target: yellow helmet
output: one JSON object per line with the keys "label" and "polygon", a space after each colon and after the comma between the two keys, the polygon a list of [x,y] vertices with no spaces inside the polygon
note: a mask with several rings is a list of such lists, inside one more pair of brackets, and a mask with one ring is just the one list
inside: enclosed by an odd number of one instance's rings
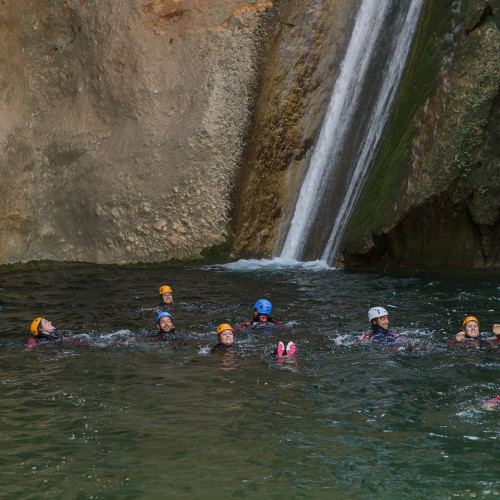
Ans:
{"label": "yellow helmet", "polygon": [[478,330],[480,326],[480,324],[477,318],[472,316],[468,316],[468,318],[467,316],[463,322],[462,327],[463,328],[465,328],[466,323],[470,322],[468,321],[473,321],[477,322],[478,326]]}
{"label": "yellow helmet", "polygon": [[164,285],[159,288],[159,294],[162,295],[166,293],[173,293],[173,291],[170,286]]}
{"label": "yellow helmet", "polygon": [[217,328],[217,336],[221,336],[219,335],[225,330],[229,330],[233,331],[233,329],[230,324],[224,323],[222,324],[220,324]]}
{"label": "yellow helmet", "polygon": [[40,323],[44,318],[45,317],[39,317],[34,320],[33,321],[31,324],[30,330],[33,335],[37,336],[38,334],[38,327]]}

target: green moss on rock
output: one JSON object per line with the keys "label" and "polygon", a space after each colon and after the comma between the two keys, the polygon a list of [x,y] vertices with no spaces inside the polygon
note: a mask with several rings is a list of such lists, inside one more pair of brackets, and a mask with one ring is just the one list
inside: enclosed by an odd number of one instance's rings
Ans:
{"label": "green moss on rock", "polygon": [[[394,113],[375,163],[347,228],[341,248],[341,260],[348,264],[383,262],[390,264],[412,264],[439,263],[443,265],[496,266],[500,264],[493,242],[498,240],[500,197],[499,161],[500,151],[499,127],[500,37],[496,15],[500,8],[500,2],[485,2],[473,0],[463,2],[463,11],[466,18],[461,30],[452,29],[452,1],[427,0],[408,68]],[[440,213],[435,206],[447,206],[447,211]]]}

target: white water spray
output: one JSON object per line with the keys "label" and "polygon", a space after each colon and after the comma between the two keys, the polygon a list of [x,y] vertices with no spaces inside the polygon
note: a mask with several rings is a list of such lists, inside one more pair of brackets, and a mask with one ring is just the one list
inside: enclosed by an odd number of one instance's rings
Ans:
{"label": "white water spray", "polygon": [[[363,137],[356,147],[356,155],[352,167],[348,164],[347,169],[353,172],[343,186],[330,186],[328,180],[336,170],[346,169],[341,163],[343,150],[348,147],[351,136],[358,132],[357,118],[364,109],[362,102],[363,83],[369,75],[370,65],[380,49],[378,42],[387,27],[387,17],[391,12],[391,8],[401,0],[364,0],[358,13],[352,35],[331,98],[309,168],[303,183],[292,220],[281,254],[282,258],[301,259],[307,239],[316,237],[311,232],[326,189],[336,189],[343,200],[333,222],[326,230],[330,237],[321,253],[321,259],[330,262],[336,258],[343,231],[363,185],[366,172],[370,164],[390,113],[413,39],[424,0],[410,0],[404,14],[391,28],[392,43],[388,54],[384,55],[388,63],[377,71],[384,71],[381,85],[375,89],[377,93],[373,106],[367,110],[369,118]],[[331,207],[323,207],[323,216]]]}

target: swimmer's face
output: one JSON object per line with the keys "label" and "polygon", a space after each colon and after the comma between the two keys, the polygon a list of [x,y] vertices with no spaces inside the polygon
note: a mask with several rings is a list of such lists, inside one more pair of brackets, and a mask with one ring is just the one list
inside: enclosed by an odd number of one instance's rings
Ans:
{"label": "swimmer's face", "polygon": [[227,329],[225,330],[224,330],[219,334],[220,342],[225,345],[232,345],[234,342],[233,330]]}
{"label": "swimmer's face", "polygon": [[170,333],[173,327],[173,323],[172,319],[168,316],[164,316],[162,317],[161,317],[157,325],[158,329],[159,327],[160,333]]}
{"label": "swimmer's face", "polygon": [[167,304],[171,304],[173,301],[173,294],[170,292],[166,292],[161,296],[162,300],[163,303]]}
{"label": "swimmer's face", "polygon": [[51,334],[55,329],[51,322],[43,318],[41,321],[41,327],[43,332],[46,333]]}
{"label": "swimmer's face", "polygon": [[388,329],[389,322],[388,315],[384,315],[386,316],[382,316],[376,319],[377,324],[381,326],[382,328],[387,329]]}
{"label": "swimmer's face", "polygon": [[475,321],[470,321],[466,323],[464,330],[466,334],[470,337],[477,337],[479,333],[479,326],[477,322]]}

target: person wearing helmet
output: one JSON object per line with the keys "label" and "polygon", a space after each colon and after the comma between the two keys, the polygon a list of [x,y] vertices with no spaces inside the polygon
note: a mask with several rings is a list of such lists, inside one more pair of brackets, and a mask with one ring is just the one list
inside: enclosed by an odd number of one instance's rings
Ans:
{"label": "person wearing helmet", "polygon": [[170,305],[174,304],[173,297],[173,291],[170,286],[166,285],[164,285],[159,288],[160,307],[161,306]]}
{"label": "person wearing helmet", "polygon": [[265,299],[259,299],[254,306],[254,315],[252,319],[237,326],[234,330],[237,331],[256,324],[272,324],[276,325],[283,326],[282,324],[275,320],[270,316],[272,309],[272,303]]}
{"label": "person wearing helmet", "polygon": [[464,320],[462,324],[462,330],[456,334],[455,338],[448,342],[448,344],[459,344],[466,345],[472,347],[481,347],[489,345],[489,343],[487,339],[481,336],[480,331],[480,325],[479,321],[476,317],[472,316],[467,316]]}
{"label": "person wearing helmet", "polygon": [[80,340],[64,337],[59,337],[54,334],[55,328],[52,323],[52,322],[43,317],[38,317],[31,322],[30,331],[33,336],[28,341],[26,348],[32,348],[44,345],[49,345],[56,342],[66,342],[76,344],[87,343]]}
{"label": "person wearing helmet", "polygon": [[165,338],[166,337],[174,335],[175,333],[173,318],[171,314],[167,312],[161,312],[156,319],[156,325],[158,329],[157,335]]}
{"label": "person wearing helmet", "polygon": [[221,323],[217,328],[217,337],[219,342],[211,348],[211,353],[222,352],[235,352],[234,340],[233,329],[230,324],[226,323]]}
{"label": "person wearing helmet", "polygon": [[389,332],[388,328],[389,324],[388,313],[386,309],[382,307],[373,307],[368,312],[368,319],[371,325],[372,331],[364,336],[361,342],[364,343],[372,342],[384,345],[396,343],[399,336]]}
{"label": "person wearing helmet", "polygon": [[171,314],[167,312],[160,312],[156,318],[156,326],[158,330],[156,334],[139,339],[144,342],[154,342],[176,340],[180,337],[175,335],[175,331],[173,318]]}

